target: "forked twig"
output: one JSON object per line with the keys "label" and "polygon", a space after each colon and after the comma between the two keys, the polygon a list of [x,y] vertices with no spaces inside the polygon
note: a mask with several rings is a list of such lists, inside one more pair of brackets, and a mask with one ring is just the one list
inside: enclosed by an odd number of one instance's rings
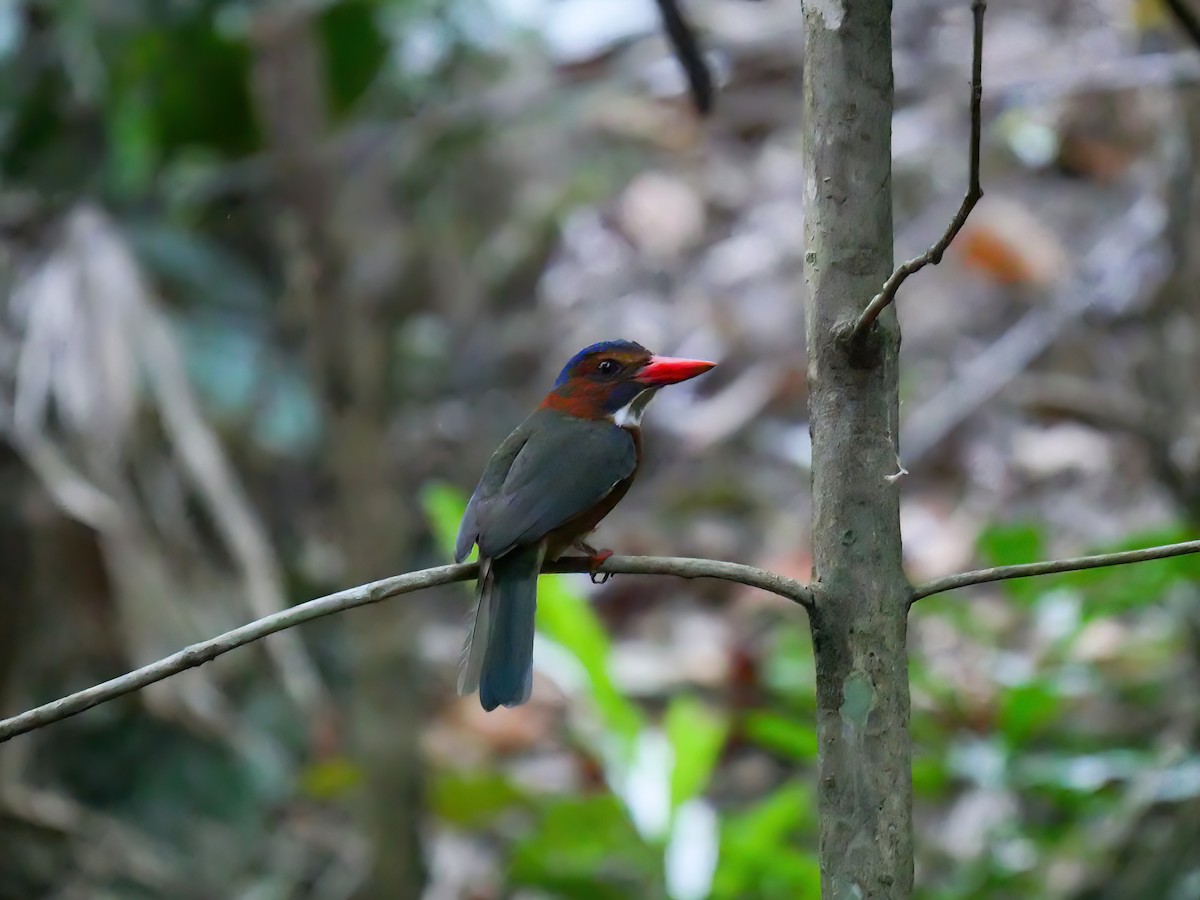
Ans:
{"label": "forked twig", "polygon": [[971,84],[969,185],[961,204],[942,236],[925,253],[898,266],[863,312],[851,333],[851,341],[858,341],[872,326],[883,310],[893,302],[900,287],[907,278],[927,265],[940,263],[945,252],[956,237],[983,194],[980,178],[983,24],[987,0],[972,0],[973,26],[973,51]]}

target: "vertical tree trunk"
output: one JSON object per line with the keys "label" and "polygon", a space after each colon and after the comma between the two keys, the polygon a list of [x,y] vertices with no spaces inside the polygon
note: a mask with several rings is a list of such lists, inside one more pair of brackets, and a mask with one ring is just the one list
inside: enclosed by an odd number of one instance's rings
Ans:
{"label": "vertical tree trunk", "polygon": [[[8,500],[0,509],[0,571],[4,572],[5,589],[0,594],[0,716],[13,715],[21,673],[30,644],[33,619],[30,599],[34,597],[32,526],[28,520],[27,477],[19,459],[10,447],[0,439],[0,495]],[[20,749],[20,742],[0,745],[0,796],[9,784],[21,778],[20,768],[26,753]]]}
{"label": "vertical tree trunk", "polygon": [[860,313],[892,270],[891,135],[893,93],[890,0],[804,0],[806,47],[804,101],[807,307],[806,314],[813,455],[813,544],[815,605],[811,624],[816,655],[819,750],[820,857],[824,898],[908,898],[912,891],[911,780],[906,625],[910,589],[902,568],[897,484],[897,391],[898,323],[890,307],[857,347],[847,337]]}
{"label": "vertical tree trunk", "polygon": [[[373,854],[370,877],[354,896],[356,900],[418,900],[427,877],[419,830],[424,811],[423,765],[418,738],[427,712],[423,673],[417,657],[415,636],[421,612],[417,603],[380,604],[352,612],[346,619],[355,641],[354,692],[350,708],[355,757],[364,773],[360,810]],[[389,360],[394,323],[374,320],[367,310],[350,323],[348,334],[356,356],[348,361],[354,400],[333,418],[337,445],[331,452],[338,497],[339,539],[355,581],[378,580],[395,571],[396,561],[411,555],[418,512],[402,498],[413,489],[402,482],[388,456],[385,425],[391,413],[386,401],[391,375]]]}
{"label": "vertical tree trunk", "polygon": [[[324,60],[310,10],[282,7],[261,12],[255,32],[254,95],[278,181],[281,204],[281,233],[292,305],[290,326],[304,334],[310,365],[323,396],[330,435],[327,475],[334,489],[332,511],[349,581],[356,583],[383,578],[411,553],[416,516],[402,498],[414,492],[406,488],[390,458],[387,430],[393,411],[391,344],[411,291],[406,292],[401,265],[371,279],[355,278],[354,261],[371,229],[395,230],[378,198],[387,182],[354,183],[367,175],[342,171],[329,153]],[[420,837],[423,774],[418,737],[424,714],[415,642],[417,609],[412,604],[386,604],[352,613],[346,621],[354,637],[355,654],[349,727],[355,760],[363,774],[360,799],[361,821],[372,855],[369,873],[355,900],[417,900],[423,892],[426,872]]]}

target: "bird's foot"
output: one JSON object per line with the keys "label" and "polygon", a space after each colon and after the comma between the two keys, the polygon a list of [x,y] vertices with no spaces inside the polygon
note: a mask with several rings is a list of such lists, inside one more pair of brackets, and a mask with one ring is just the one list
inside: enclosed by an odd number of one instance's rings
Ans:
{"label": "bird's foot", "polygon": [[[611,577],[611,573],[602,573],[598,572],[599,566],[603,564],[607,559],[613,556],[613,551],[609,549],[603,549],[598,551],[593,551],[589,553],[589,557],[591,565],[591,571],[589,576],[593,584],[605,584]],[[597,579],[598,574],[600,576],[598,581]]]}
{"label": "bird's foot", "polygon": [[[597,570],[605,561],[614,555],[613,551],[609,549],[597,549],[582,541],[577,541],[575,546],[588,556],[591,568],[589,574],[593,584],[604,584],[611,577],[611,573],[601,573]],[[600,576],[599,581],[596,576]]]}

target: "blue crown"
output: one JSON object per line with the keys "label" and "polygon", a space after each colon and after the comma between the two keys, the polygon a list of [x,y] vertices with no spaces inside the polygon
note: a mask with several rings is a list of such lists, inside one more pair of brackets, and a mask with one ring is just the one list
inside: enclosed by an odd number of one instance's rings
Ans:
{"label": "blue crown", "polygon": [[593,354],[605,352],[624,352],[633,351],[649,354],[648,350],[638,343],[627,340],[615,340],[594,343],[575,354],[564,366],[554,384],[555,389],[567,381],[570,371],[583,359]]}

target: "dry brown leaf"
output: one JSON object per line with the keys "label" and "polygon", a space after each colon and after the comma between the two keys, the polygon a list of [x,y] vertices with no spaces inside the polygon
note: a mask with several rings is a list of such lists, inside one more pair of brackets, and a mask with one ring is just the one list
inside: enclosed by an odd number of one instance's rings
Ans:
{"label": "dry brown leaf", "polygon": [[1003,285],[1024,285],[1047,286],[1056,282],[1069,270],[1070,258],[1057,234],[1045,225],[1025,207],[1013,201],[996,198],[985,198],[978,206],[955,245],[968,267]]}

